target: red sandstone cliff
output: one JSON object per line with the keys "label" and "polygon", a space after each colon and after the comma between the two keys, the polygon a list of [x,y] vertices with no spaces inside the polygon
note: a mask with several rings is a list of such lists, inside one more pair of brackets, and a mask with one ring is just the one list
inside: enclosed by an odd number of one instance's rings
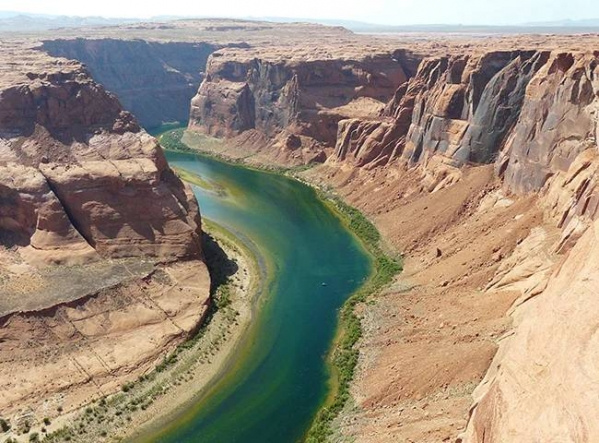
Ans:
{"label": "red sandstone cliff", "polygon": [[[390,290],[378,301],[380,318],[367,334],[361,364],[369,369],[359,373],[355,395],[360,409],[341,426],[361,441],[396,441],[397,436],[412,436],[418,441],[438,441],[458,435],[455,416],[446,409],[466,411],[467,383],[478,382],[489,366],[495,348],[500,350],[478,390],[462,441],[479,442],[559,440],[592,442],[599,438],[593,415],[598,394],[590,362],[597,351],[592,330],[597,318],[593,312],[594,252],[599,201],[597,190],[597,121],[599,56],[594,52],[556,50],[548,44],[549,49],[513,50],[469,50],[424,58],[416,70],[407,69],[399,61],[395,67],[397,88],[393,96],[375,80],[370,97],[380,101],[388,94],[387,105],[367,110],[343,106],[359,98],[364,84],[353,79],[376,79],[377,63],[359,67],[373,76],[345,77],[343,62],[263,62],[244,55],[238,61],[219,53],[210,63],[209,74],[193,102],[190,129],[228,138],[252,129],[276,138],[282,131],[301,137],[298,147],[312,140],[334,148],[325,165],[305,174],[311,179],[334,185],[349,199],[370,214],[389,240],[408,253],[407,274],[396,286],[416,289]],[[513,301],[514,328],[503,340],[497,338],[510,329],[501,319]],[[326,75],[314,84],[315,77],[298,74],[309,70]],[[364,310],[366,322],[373,316]],[[275,148],[271,157],[280,159]]]}
{"label": "red sandstone cliff", "polygon": [[[468,168],[493,163],[503,192],[512,200],[534,195],[546,219],[514,251],[500,254],[493,260],[501,260],[504,255],[512,257],[497,269],[486,290],[489,298],[510,291],[522,294],[511,311],[515,322],[513,333],[499,342],[499,350],[483,382],[477,389],[467,429],[462,438],[463,442],[543,441],[557,438],[561,441],[595,441],[599,435],[592,413],[598,392],[588,361],[598,352],[591,332],[598,317],[593,314],[592,287],[598,273],[593,269],[598,209],[596,118],[599,88],[596,82],[598,55],[586,52],[517,51],[509,53],[487,53],[481,56],[458,56],[424,60],[415,76],[401,87],[378,119],[340,121],[335,155],[328,161],[332,165],[350,164],[371,168],[381,165],[411,167],[421,170],[422,183],[429,191],[452,190]],[[550,260],[543,248],[565,255]],[[548,234],[555,227],[561,230],[557,238]],[[565,261],[557,268],[551,261]]]}
{"label": "red sandstone cliff", "polygon": [[140,40],[121,40],[112,38],[94,39],[52,39],[43,43],[42,49],[53,56],[77,60],[87,67],[95,80],[117,95],[124,108],[132,113],[145,128],[153,128],[165,122],[186,122],[189,117],[189,102],[201,83],[209,55],[224,45],[219,45],[201,42],[151,42]]}
{"label": "red sandstone cliff", "polygon": [[61,241],[72,242],[77,239],[83,249],[93,249],[102,257],[135,256],[150,256],[166,260],[200,256],[198,206],[190,192],[169,168],[158,143],[141,129],[130,114],[122,110],[117,99],[93,81],[79,65],[71,64],[56,72],[39,73],[29,72],[0,90],[0,129],[3,135],[0,150],[0,173],[2,177],[2,237],[12,237],[17,244],[39,250],[60,250]]}
{"label": "red sandstone cliff", "polygon": [[[463,432],[463,441],[535,441],[539,438],[594,442],[599,436],[592,412],[598,407],[592,359],[597,353],[593,336],[597,207],[597,54],[583,49],[579,38],[537,37],[521,41],[443,44],[436,41],[413,52],[389,50],[389,42],[363,42],[343,34],[343,43],[307,45],[306,35],[258,39],[252,48],[218,50],[209,61],[207,76],[192,103],[190,129],[262,147],[261,158],[286,164],[330,159],[305,175],[332,185],[370,215],[391,244],[407,254],[405,275],[363,311],[365,336],[353,392],[357,405],[340,424],[342,431],[361,441],[397,441],[398,436],[418,441],[443,442]],[[9,75],[0,105],[3,129],[0,153],[3,162],[0,224],[7,249],[1,255],[29,263],[65,263],[141,254],[168,260],[196,254],[193,204],[166,166],[153,141],[76,64],[64,65],[40,77],[47,69],[29,69],[30,77]],[[49,365],[43,370],[60,377],[63,359],[46,361],[47,343],[23,353],[18,339],[67,317],[82,335],[83,354],[70,346],[71,328],[53,344],[73,362],[100,349],[83,370],[75,369],[49,393],[71,390],[91,373],[103,390],[116,387],[114,372],[128,372],[136,361],[149,368],[158,356],[144,347],[135,355],[112,354],[115,337],[127,330],[129,340],[152,337],[165,348],[186,333],[190,311],[202,313],[202,301],[187,293],[174,304],[159,281],[153,296],[125,284],[106,291],[99,306],[82,299],[77,306],[64,306],[33,322],[23,314],[3,323],[1,375],[10,380],[32,361]],[[124,96],[154,75],[171,86],[185,83],[187,68],[168,70],[177,63],[155,48],[138,54],[155,68],[134,67],[139,76],[106,74]],[[81,42],[69,57],[88,58],[91,68],[105,57],[104,48],[114,48],[117,66],[129,49],[114,43]],[[143,327],[131,329],[117,314],[101,329],[103,311],[126,294],[134,294],[129,316],[145,318]],[[11,384],[11,397],[0,397],[3,407],[34,398],[40,382]],[[8,270],[14,284],[26,273],[19,263]],[[485,373],[469,417],[470,393]],[[217,28],[245,32],[246,24]],[[165,211],[146,210],[155,199]],[[515,320],[511,331],[506,312]],[[43,284],[27,275],[27,283]],[[256,23],[261,30],[275,27]]]}
{"label": "red sandstone cliff", "polygon": [[265,137],[265,143],[269,144],[277,138],[285,149],[292,150],[325,148],[334,146],[339,121],[356,114],[363,115],[376,114],[392,96],[397,86],[405,82],[413,74],[418,62],[417,56],[405,51],[390,53],[382,52],[368,55],[363,52],[328,59],[296,57],[285,60],[267,53],[254,56],[252,51],[222,50],[213,54],[209,60],[206,78],[192,102],[189,127],[193,130],[217,137],[232,137],[251,130]]}
{"label": "red sandstone cliff", "polygon": [[169,167],[157,141],[140,128],[133,116],[122,109],[118,99],[93,80],[80,63],[48,57],[23,45],[8,48],[0,45],[0,57],[8,61],[0,70],[0,378],[3,382],[0,403],[3,418],[29,416],[33,426],[45,417],[68,412],[98,397],[118,391],[121,385],[154,368],[163,357],[196,330],[206,313],[209,302],[209,276],[202,259],[199,207],[189,187],[183,184]]}

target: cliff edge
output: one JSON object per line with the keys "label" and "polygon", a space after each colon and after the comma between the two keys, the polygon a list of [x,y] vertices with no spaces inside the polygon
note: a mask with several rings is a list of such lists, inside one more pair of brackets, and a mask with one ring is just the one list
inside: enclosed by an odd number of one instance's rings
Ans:
{"label": "cliff edge", "polygon": [[0,375],[5,384],[0,396],[0,409],[4,417],[32,416],[31,423],[81,406],[98,397],[117,391],[121,385],[152,369],[170,351],[194,331],[205,316],[209,302],[209,277],[202,259],[200,219],[197,202],[190,189],[175,176],[155,139],[142,130],[133,116],[122,109],[118,99],[93,80],[81,63],[50,57],[19,42],[5,42],[0,45],[0,56],[5,62],[0,69]]}
{"label": "cliff edge", "polygon": [[335,425],[339,436],[370,442],[397,441],[398,436],[415,441],[445,442],[457,437],[463,442],[534,441],[558,437],[565,441],[595,441],[599,436],[591,412],[597,405],[590,359],[594,355],[592,283],[598,202],[596,178],[599,161],[597,155],[598,54],[590,49],[592,42],[566,36],[517,37],[448,42],[445,48],[408,43],[383,56],[319,59],[319,54],[274,58],[277,51],[225,50],[216,52],[209,61],[207,76],[192,103],[190,131],[226,138],[225,154],[242,157],[254,152],[249,161],[295,165],[313,162],[324,163],[300,174],[306,179],[332,187],[370,216],[391,246],[407,254],[404,274],[369,307],[359,307],[365,330],[353,393],[357,407],[345,411]]}

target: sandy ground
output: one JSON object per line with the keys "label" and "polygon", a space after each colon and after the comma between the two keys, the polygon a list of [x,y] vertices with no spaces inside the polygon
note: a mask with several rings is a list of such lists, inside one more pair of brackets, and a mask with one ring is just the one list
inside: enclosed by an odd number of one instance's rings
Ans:
{"label": "sandy ground", "polygon": [[[360,359],[352,390],[352,399],[336,422],[333,442],[434,442],[453,441],[465,428],[474,390],[488,369],[503,336],[509,332],[511,324],[508,312],[521,293],[519,289],[535,273],[525,266],[521,269],[510,262],[510,256],[531,256],[529,246],[550,257],[547,247],[555,241],[556,231],[545,221],[534,197],[510,198],[504,194],[490,167],[477,167],[461,170],[458,182],[431,194],[423,186],[422,170],[403,170],[396,165],[371,171],[323,165],[302,172],[302,178],[311,183],[336,190],[346,201],[362,210],[376,225],[383,235],[386,249],[405,254],[405,270],[388,288],[357,309],[363,320],[364,336],[360,343]],[[124,429],[160,427],[161,421],[151,422],[155,416],[169,417],[165,410],[175,411],[192,399],[216,376],[235,348],[235,342],[249,320],[248,299],[242,296],[252,284],[249,273],[236,283],[240,291],[232,305],[239,314],[233,321],[217,314],[196,346],[183,352],[172,369],[159,374],[149,385],[140,383],[115,403],[116,410],[126,410],[130,420],[121,424],[116,437],[124,437]],[[251,267],[240,252],[231,251],[225,246],[226,252],[239,261],[241,270]],[[551,269],[553,262],[549,258],[542,266]],[[130,411],[141,403],[143,412]],[[541,239],[531,247],[531,238]],[[113,406],[108,400],[107,415]],[[161,394],[154,395],[158,386]]]}
{"label": "sandy ground", "polygon": [[530,271],[518,270],[509,285],[503,285],[500,290],[488,287],[501,273],[505,262],[519,245],[531,243],[525,241],[534,228],[543,230],[541,247],[546,249],[556,239],[556,232],[545,223],[533,197],[513,199],[504,196],[490,166],[463,169],[461,179],[455,184],[432,194],[422,190],[422,176],[418,170],[385,169],[371,172],[339,169],[321,166],[304,173],[309,181],[332,185],[350,203],[364,211],[382,232],[389,248],[405,254],[405,270],[388,289],[375,296],[358,310],[363,320],[364,336],[359,345],[360,359],[352,390],[353,400],[337,420],[334,442],[434,442],[453,441],[465,429],[474,388],[479,384],[490,365],[502,336],[510,330],[511,320],[506,314],[520,294],[517,283],[524,283]]}
{"label": "sandy ground", "polygon": [[[12,428],[11,435],[27,439],[30,431],[52,431],[62,426],[64,418],[113,392],[118,391],[155,367],[202,323],[208,310],[210,280],[205,264],[200,261],[188,261],[158,267],[152,274],[141,279],[133,279],[96,293],[40,311],[13,314],[3,317],[0,332],[0,377],[3,381],[3,389],[0,395],[0,408],[3,418],[10,421]],[[107,417],[101,421],[106,427]]]}
{"label": "sandy ground", "polygon": [[165,375],[165,379],[158,382],[168,384],[167,391],[143,412],[135,416],[130,424],[114,433],[119,437],[136,437],[143,441],[146,432],[152,433],[159,430],[175,416],[187,406],[200,399],[205,390],[221,376],[229,361],[234,358],[236,350],[244,333],[249,326],[253,317],[253,305],[256,301],[259,274],[258,263],[250,250],[238,243],[236,239],[213,226],[208,232],[215,237],[229,259],[234,261],[239,268],[230,278],[228,286],[231,291],[231,304],[217,312],[206,326],[202,336],[189,352],[181,357],[181,364]]}
{"label": "sandy ground", "polygon": [[[529,236],[534,229],[542,230],[540,245],[544,252],[556,239],[557,231],[544,220],[535,198],[508,198],[503,192],[490,166],[473,167],[458,172],[457,182],[430,194],[422,169],[407,170],[396,164],[370,171],[324,164],[295,174],[307,182],[337,193],[347,202],[362,210],[381,231],[385,248],[394,253],[400,252],[405,256],[404,271],[388,288],[357,309],[363,320],[364,336],[359,345],[360,358],[352,390],[352,399],[336,422],[333,442],[432,442],[453,441],[465,428],[474,390],[483,378],[495,355],[502,336],[510,331],[511,321],[507,313],[521,294],[519,285],[527,282],[531,266],[515,267],[515,275],[509,275],[510,284],[489,288],[511,265],[508,259],[519,245],[527,245]],[[184,141],[194,140],[193,145],[226,157],[235,149],[235,143],[203,143],[188,134]],[[260,165],[263,152],[258,155],[241,144],[233,158]],[[551,269],[553,261],[547,259],[546,268]],[[533,256],[522,250],[520,256]]]}

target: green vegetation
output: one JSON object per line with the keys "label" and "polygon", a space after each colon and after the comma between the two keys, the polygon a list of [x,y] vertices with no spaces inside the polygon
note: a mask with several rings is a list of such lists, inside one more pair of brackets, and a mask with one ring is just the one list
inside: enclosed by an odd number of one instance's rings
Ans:
{"label": "green vegetation", "polygon": [[27,434],[29,433],[31,429],[31,425],[28,419],[22,424],[21,429],[20,429],[23,434]]}
{"label": "green vegetation", "polygon": [[[401,260],[387,255],[381,247],[381,237],[379,231],[362,212],[344,202],[339,198],[323,190],[318,190],[318,195],[341,219],[347,227],[358,239],[371,256],[373,263],[373,270],[367,282],[345,303],[340,312],[338,334],[329,358],[335,380],[333,391],[324,408],[319,411],[306,437],[307,443],[325,442],[332,433],[331,424],[343,408],[350,396],[349,389],[359,357],[359,351],[354,347],[362,335],[362,326],[360,320],[354,311],[357,304],[364,303],[369,296],[379,291],[393,279],[402,269]],[[273,166],[258,167],[245,164],[245,159],[234,159],[212,152],[191,148],[182,141],[184,128],[163,133],[159,139],[162,146],[168,150],[199,153],[214,157],[231,164],[241,164],[245,167],[293,177],[301,180],[298,174],[315,165],[304,165],[288,168]]]}
{"label": "green vegetation", "polygon": [[[203,220],[203,227],[205,231],[202,237],[202,247],[211,278],[210,294],[214,302],[210,306],[206,319],[192,338],[178,346],[173,352],[165,356],[152,372],[139,376],[137,380],[126,383],[121,386],[121,393],[96,400],[84,408],[71,424],[46,435],[43,442],[100,441],[99,437],[108,437],[106,426],[125,425],[132,420],[132,416],[138,411],[147,409],[157,399],[173,387],[192,379],[193,366],[196,362],[209,360],[223,342],[229,327],[234,323],[239,313],[231,306],[234,293],[231,278],[238,270],[238,263],[233,259],[229,258],[220,245],[240,251],[243,247],[246,256],[254,255],[236,240],[234,235],[208,220]],[[200,344],[207,331],[212,319],[217,312],[223,315],[226,321],[225,325],[218,335],[210,339],[209,347],[201,348]],[[60,413],[63,408],[59,405],[57,409]],[[190,349],[191,354],[183,354]]]}
{"label": "green vegetation", "polygon": [[74,435],[74,431],[68,427],[64,427],[52,433],[50,433],[45,437],[44,441],[49,442],[54,442],[71,441]]}
{"label": "green vegetation", "polygon": [[147,132],[153,136],[158,136],[164,132],[173,130],[178,129],[185,129],[187,125],[186,122],[181,122],[175,121],[173,122],[168,122],[161,125],[153,128],[147,129]]}
{"label": "green vegetation", "polygon": [[[210,150],[202,149],[198,147],[191,147],[182,141],[182,138],[185,133],[186,128],[179,128],[161,134],[158,139],[164,150],[173,151],[185,152],[203,155],[210,157],[216,158],[225,163],[235,165],[241,165],[245,168],[268,172],[276,174],[294,176],[299,173],[313,168],[318,163],[312,163],[288,167],[273,165],[267,165],[259,166],[248,164],[245,158],[232,158],[226,155]],[[224,141],[199,134],[191,134],[192,137],[199,139],[196,143],[211,146],[221,145]],[[178,168],[177,173],[183,180],[203,186],[195,182],[195,178],[188,180],[184,176],[179,174],[182,171]]]}
{"label": "green vegetation", "polygon": [[184,128],[179,128],[161,134],[158,138],[161,146],[165,149],[169,150],[189,152],[193,152],[194,151],[181,141],[185,130]]}
{"label": "green vegetation", "polygon": [[318,413],[306,437],[306,443],[326,442],[332,433],[331,424],[342,410],[350,396],[349,388],[358,362],[359,352],[354,346],[362,336],[362,327],[360,319],[354,312],[356,305],[365,302],[368,297],[381,289],[392,281],[393,277],[403,269],[400,260],[387,256],[380,246],[381,237],[376,227],[358,210],[345,203],[339,198],[325,195],[321,191],[320,196],[324,198],[349,228],[353,232],[373,258],[373,270],[368,281],[345,303],[340,313],[338,336],[330,356],[330,360],[336,380],[336,388],[333,392],[333,396]]}
{"label": "green vegetation", "polygon": [[172,167],[176,174],[184,181],[198,186],[206,190],[211,191],[217,191],[216,186],[209,182],[203,179],[196,174],[191,173],[181,168]]}

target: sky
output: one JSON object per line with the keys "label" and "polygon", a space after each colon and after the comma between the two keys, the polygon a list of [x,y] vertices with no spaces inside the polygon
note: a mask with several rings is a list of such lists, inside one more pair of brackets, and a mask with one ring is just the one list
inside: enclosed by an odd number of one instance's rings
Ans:
{"label": "sky", "polygon": [[278,17],[351,20],[388,25],[423,24],[490,24],[501,25],[554,20],[599,18],[599,0],[319,0],[142,0],[0,0],[0,11],[17,11],[28,13],[129,18],[146,18],[162,15],[226,17]]}

